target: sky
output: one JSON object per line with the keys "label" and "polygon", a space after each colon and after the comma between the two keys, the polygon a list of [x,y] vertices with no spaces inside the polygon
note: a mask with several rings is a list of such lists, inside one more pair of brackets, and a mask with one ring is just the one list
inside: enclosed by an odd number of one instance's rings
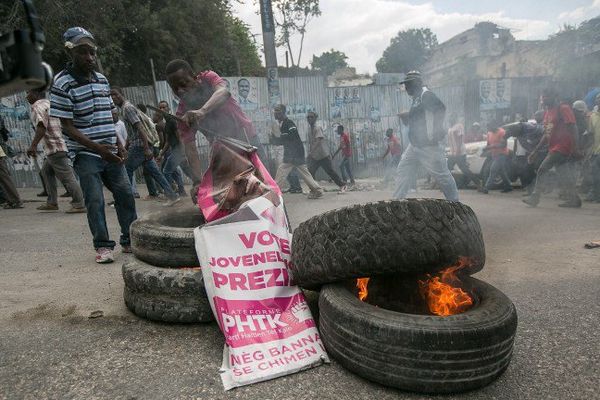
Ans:
{"label": "sky", "polygon": [[[350,66],[356,67],[358,73],[376,73],[375,65],[392,38],[400,31],[411,28],[429,27],[436,35],[440,43],[474,26],[477,22],[491,21],[510,29],[515,37],[520,40],[532,40],[545,39],[550,35],[557,32],[563,24],[577,24],[594,17],[600,15],[600,0],[547,0],[543,2],[528,0],[367,0],[320,0],[321,16],[313,19],[307,28],[302,57],[300,61],[301,66],[309,65],[313,55],[319,55],[331,49],[342,51],[349,57],[347,61]],[[234,13],[250,26],[251,30],[262,49],[261,27],[257,1],[244,0],[240,3],[234,3]],[[278,65],[285,65],[285,49],[279,49],[278,54]]]}

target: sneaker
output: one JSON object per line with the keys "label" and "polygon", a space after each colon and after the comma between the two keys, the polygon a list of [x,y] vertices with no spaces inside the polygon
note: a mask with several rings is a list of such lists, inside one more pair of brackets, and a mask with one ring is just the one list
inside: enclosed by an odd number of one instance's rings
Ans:
{"label": "sneaker", "polygon": [[70,193],[68,192],[64,192],[66,193],[61,194],[59,197],[63,198],[72,197]]}
{"label": "sneaker", "polygon": [[55,211],[59,210],[59,209],[58,205],[46,204],[44,204],[39,206],[35,209],[42,211]]}
{"label": "sneaker", "polygon": [[140,197],[139,193],[134,193],[134,198],[139,199]]}
{"label": "sneaker", "polygon": [[580,208],[582,205],[581,199],[577,198],[576,198],[563,203],[558,204],[559,207],[566,208]]}
{"label": "sneaker", "polygon": [[347,186],[345,185],[341,187],[340,188],[338,192],[338,194],[345,194],[347,190]]}
{"label": "sneaker", "polygon": [[46,197],[49,195],[45,192],[47,191],[43,191],[39,193],[35,196],[40,197]]}
{"label": "sneaker", "polygon": [[163,205],[163,207],[171,207],[181,201],[181,198],[178,196],[172,199],[167,200]]}
{"label": "sneaker", "polygon": [[506,188],[502,190],[501,189],[501,193],[508,193],[513,191],[513,189],[511,188]]}
{"label": "sneaker", "polygon": [[158,200],[158,196],[148,195],[141,199],[144,201]]}
{"label": "sneaker", "polygon": [[19,203],[5,203],[3,207],[5,209],[19,209],[24,208],[24,204],[21,202],[17,202]]}
{"label": "sneaker", "polygon": [[315,191],[311,191],[308,195],[308,199],[317,199],[323,197],[323,191],[321,190],[317,190]]}
{"label": "sneaker", "polygon": [[71,207],[71,208],[65,211],[65,213],[71,214],[82,213],[86,213],[87,211],[86,207]]}
{"label": "sneaker", "polygon": [[96,255],[95,259],[96,263],[102,264],[111,263],[114,261],[112,249],[108,248],[98,248],[96,251]]}
{"label": "sneaker", "polygon": [[293,194],[302,194],[303,192],[303,190],[301,189],[289,189],[288,193]]}
{"label": "sneaker", "polygon": [[124,253],[128,254],[132,253],[132,247],[129,245],[124,245],[120,246],[122,247],[122,253]]}
{"label": "sneaker", "polygon": [[539,197],[533,195],[529,197],[521,200],[523,201],[523,202],[528,205],[532,207],[536,207],[539,203]]}

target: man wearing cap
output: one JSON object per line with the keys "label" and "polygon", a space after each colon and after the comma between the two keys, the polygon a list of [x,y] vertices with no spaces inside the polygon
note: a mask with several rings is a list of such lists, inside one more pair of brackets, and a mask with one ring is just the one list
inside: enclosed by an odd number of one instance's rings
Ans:
{"label": "man wearing cap", "polygon": [[283,163],[279,165],[275,179],[277,184],[281,187],[285,179],[293,169],[295,170],[305,182],[310,189],[309,199],[315,199],[323,196],[323,192],[321,188],[318,184],[312,177],[306,165],[304,147],[298,133],[297,127],[293,121],[287,118],[285,105],[279,104],[274,107],[274,117],[279,122],[280,136],[276,137],[271,132],[271,143],[281,145],[283,145],[284,149]]}
{"label": "man wearing cap", "polygon": [[335,171],[332,166],[330,150],[322,130],[316,123],[318,116],[316,113],[311,111],[307,113],[307,121],[309,125],[308,134],[309,144],[308,167],[310,174],[314,177],[319,168],[323,168],[325,172],[336,184],[340,189],[340,193],[344,193],[346,190],[346,185]]}
{"label": "man wearing cap", "polygon": [[435,178],[447,200],[458,201],[458,190],[454,179],[449,170],[444,152],[444,147],[440,145],[446,134],[443,124],[445,113],[445,106],[437,96],[423,85],[420,71],[410,71],[401,83],[405,85],[408,95],[412,97],[412,103],[410,111],[399,114],[404,124],[409,127],[409,145],[403,155],[397,169],[397,188],[392,197],[398,199],[404,198],[416,176],[419,165],[423,166],[429,174]]}
{"label": "man wearing cap", "polygon": [[102,74],[95,71],[96,59],[96,43],[91,33],[79,26],[67,30],[63,36],[67,52],[72,60],[67,67],[56,76],[51,91],[51,103],[50,116],[60,118],[63,131],[67,136],[66,141],[69,154],[73,161],[73,166],[79,177],[87,211],[88,224],[93,236],[93,244],[96,250],[96,263],[113,263],[113,250],[116,243],[110,239],[106,222],[103,184],[112,192],[115,202],[115,207],[121,229],[120,243],[124,252],[131,252],[129,231],[131,223],[137,218],[133,193],[123,163],[124,148],[117,146],[117,139],[112,113],[115,106],[111,99],[109,82]]}

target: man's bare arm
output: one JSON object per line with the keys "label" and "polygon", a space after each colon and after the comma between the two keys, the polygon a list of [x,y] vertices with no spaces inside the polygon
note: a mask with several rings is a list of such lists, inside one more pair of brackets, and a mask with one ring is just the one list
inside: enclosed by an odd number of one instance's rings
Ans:
{"label": "man's bare arm", "polygon": [[31,157],[36,157],[37,155],[37,147],[39,143],[44,136],[46,132],[46,128],[43,124],[42,122],[39,122],[35,130],[35,135],[28,150],[27,151],[27,155]]}
{"label": "man's bare arm", "polygon": [[118,163],[122,162],[122,159],[111,152],[117,147],[113,145],[101,145],[91,140],[74,126],[72,119],[60,118],[63,131],[71,138],[87,148],[97,153],[105,160],[111,162]]}

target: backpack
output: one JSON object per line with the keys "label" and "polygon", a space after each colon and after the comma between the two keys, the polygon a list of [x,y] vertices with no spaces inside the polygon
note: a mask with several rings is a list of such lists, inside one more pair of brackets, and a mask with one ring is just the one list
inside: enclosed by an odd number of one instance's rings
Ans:
{"label": "backpack", "polygon": [[138,110],[138,116],[140,120],[149,143],[153,146],[159,143],[160,139],[154,123],[147,115],[140,110]]}

